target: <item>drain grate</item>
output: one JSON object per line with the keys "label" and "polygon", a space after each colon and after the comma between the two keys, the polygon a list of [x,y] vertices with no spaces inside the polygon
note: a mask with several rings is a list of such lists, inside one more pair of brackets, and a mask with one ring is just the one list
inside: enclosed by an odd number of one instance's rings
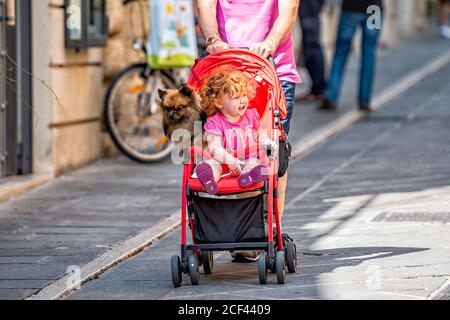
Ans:
{"label": "drain grate", "polygon": [[372,219],[373,222],[400,222],[404,221],[409,222],[433,222],[450,223],[450,212],[382,212]]}

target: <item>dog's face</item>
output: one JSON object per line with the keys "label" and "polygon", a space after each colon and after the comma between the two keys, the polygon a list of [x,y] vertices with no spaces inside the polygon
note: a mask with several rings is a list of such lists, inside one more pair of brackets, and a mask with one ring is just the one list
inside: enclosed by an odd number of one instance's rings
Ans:
{"label": "dog's face", "polygon": [[191,113],[195,107],[196,103],[193,90],[187,86],[185,86],[178,90],[174,89],[162,90],[158,90],[159,95],[162,101],[161,106],[165,116],[169,123],[174,124],[178,122]]}

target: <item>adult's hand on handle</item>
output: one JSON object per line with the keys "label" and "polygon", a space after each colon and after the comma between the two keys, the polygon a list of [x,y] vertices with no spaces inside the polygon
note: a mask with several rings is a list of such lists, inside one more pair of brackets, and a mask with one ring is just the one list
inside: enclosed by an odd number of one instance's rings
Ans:
{"label": "adult's hand on handle", "polygon": [[207,47],[206,50],[209,54],[212,54],[216,52],[224,50],[229,48],[229,47],[228,43],[221,41],[223,40],[219,40],[215,42]]}
{"label": "adult's hand on handle", "polygon": [[265,40],[265,41],[252,44],[249,49],[250,51],[255,53],[259,55],[265,59],[269,58],[269,56],[273,56],[276,50],[276,46],[274,42],[274,41],[269,40]]}

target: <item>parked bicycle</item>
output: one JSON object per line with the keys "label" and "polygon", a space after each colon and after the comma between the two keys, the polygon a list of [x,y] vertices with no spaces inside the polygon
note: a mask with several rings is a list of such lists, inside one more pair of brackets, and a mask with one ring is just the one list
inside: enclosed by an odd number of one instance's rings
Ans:
{"label": "parked bicycle", "polygon": [[[171,89],[180,87],[183,80],[183,69],[152,70],[146,62],[139,62],[127,67],[114,77],[108,86],[104,102],[104,118],[106,127],[113,141],[119,150],[129,158],[142,163],[151,163],[161,161],[171,155],[172,143],[164,134],[162,123],[162,112],[158,103],[158,89]],[[145,26],[142,26],[142,38],[133,40],[133,49],[142,51],[147,58],[146,37]],[[125,0],[121,2],[125,5],[135,1],[142,4],[139,0]]]}

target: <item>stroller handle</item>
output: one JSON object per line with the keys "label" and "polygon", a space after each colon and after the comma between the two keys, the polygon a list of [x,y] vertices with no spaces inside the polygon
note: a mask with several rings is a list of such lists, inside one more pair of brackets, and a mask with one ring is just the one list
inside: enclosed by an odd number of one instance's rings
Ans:
{"label": "stroller handle", "polygon": [[[270,56],[267,58],[274,68],[276,68],[276,64],[274,59],[272,55],[268,55]],[[251,48],[247,47],[237,47],[234,49],[239,49],[248,50]]]}
{"label": "stroller handle", "polygon": [[[270,55],[267,59],[276,70],[276,64],[274,59],[272,55]],[[229,49],[237,49],[248,50],[251,48],[247,47],[234,47]],[[202,59],[208,56],[209,54],[205,49],[205,53],[202,55],[201,59]]]}

